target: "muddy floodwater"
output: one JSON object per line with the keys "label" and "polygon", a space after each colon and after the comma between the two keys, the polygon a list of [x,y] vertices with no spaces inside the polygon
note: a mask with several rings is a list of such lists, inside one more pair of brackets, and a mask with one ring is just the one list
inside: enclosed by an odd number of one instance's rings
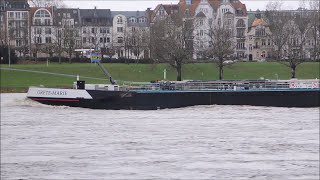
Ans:
{"label": "muddy floodwater", "polygon": [[319,179],[319,108],[291,108],[240,106],[197,106],[184,108],[149,111],[109,110],[95,110],[79,108],[46,106],[26,99],[26,94],[1,94],[1,179],[139,179],[295,179]]}

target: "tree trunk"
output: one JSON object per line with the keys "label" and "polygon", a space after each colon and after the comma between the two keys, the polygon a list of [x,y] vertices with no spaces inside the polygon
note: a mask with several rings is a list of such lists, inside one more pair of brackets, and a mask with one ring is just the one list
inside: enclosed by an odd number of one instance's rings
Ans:
{"label": "tree trunk", "polygon": [[69,51],[69,63],[71,64],[72,63],[71,60],[71,55],[72,57],[71,51]]}
{"label": "tree trunk", "polygon": [[221,65],[219,65],[219,80],[222,80],[223,78],[223,66]]}
{"label": "tree trunk", "polygon": [[181,75],[182,77],[182,65],[181,64],[177,64],[176,68],[177,72],[177,81],[181,81],[182,80]]}
{"label": "tree trunk", "polygon": [[61,51],[59,51],[59,64],[61,64]]}
{"label": "tree trunk", "polygon": [[222,80],[223,78],[223,58],[219,59],[219,80]]}
{"label": "tree trunk", "polygon": [[37,64],[37,49],[35,52],[35,64]]}
{"label": "tree trunk", "polygon": [[25,64],[26,60],[26,52],[24,50],[23,55],[23,64]]}
{"label": "tree trunk", "polygon": [[291,66],[291,78],[295,78],[296,74],[296,66]]}

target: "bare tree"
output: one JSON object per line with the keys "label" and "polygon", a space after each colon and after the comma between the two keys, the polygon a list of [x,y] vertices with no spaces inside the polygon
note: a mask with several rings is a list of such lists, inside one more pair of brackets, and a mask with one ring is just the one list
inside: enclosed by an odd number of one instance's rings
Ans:
{"label": "bare tree", "polygon": [[233,29],[228,27],[228,26],[223,25],[221,26],[217,25],[219,26],[211,26],[208,34],[207,34],[210,40],[209,41],[209,46],[204,52],[205,57],[210,58],[212,58],[214,62],[215,62],[219,69],[219,80],[223,80],[223,68],[228,64],[224,63],[224,62],[233,55],[236,47],[233,38]]}
{"label": "bare tree", "polygon": [[55,36],[53,37],[55,37],[52,44],[53,52],[58,55],[59,63],[60,65],[61,63],[61,57],[64,50],[63,45],[63,38],[64,40],[62,30],[61,28],[57,28],[55,31]]}
{"label": "bare tree", "polygon": [[295,78],[296,76],[296,69],[298,65],[305,61],[306,57],[304,49],[305,39],[305,30],[306,28],[299,26],[300,20],[296,20],[298,19],[296,17],[295,20],[289,21],[287,27],[286,26],[286,31],[289,36],[289,37],[282,49],[283,49],[283,52],[279,62],[285,65],[290,68],[291,68],[291,78]]}
{"label": "bare tree", "polygon": [[313,49],[311,51],[311,57],[314,61],[318,58],[319,60],[320,56],[320,11],[320,2],[318,1],[310,1],[310,8],[312,12],[311,11],[310,18],[310,28],[308,33],[312,39],[314,43]]}
{"label": "bare tree", "polygon": [[28,39],[29,41],[28,30],[28,25],[27,25],[23,27],[22,27],[16,31],[21,31],[17,34],[19,34],[21,38],[20,44],[21,42],[21,46],[16,49],[20,52],[20,56],[22,54],[23,59],[23,63],[25,63],[26,59],[26,55],[29,51],[29,43]]}
{"label": "bare tree", "polygon": [[161,60],[167,62],[176,69],[177,73],[177,81],[182,81],[182,65],[186,63],[192,56],[193,50],[192,41],[192,37],[193,25],[192,21],[183,17],[183,13],[176,13],[167,18],[163,19],[157,19],[151,27],[151,42],[152,54],[153,58]]}
{"label": "bare tree", "polygon": [[275,46],[273,53],[274,59],[281,63],[285,65],[291,69],[291,78],[296,78],[296,69],[299,65],[307,60],[306,46],[307,35],[309,31],[311,22],[311,18],[308,12],[304,9],[300,9],[300,11],[294,13],[281,11],[281,5],[272,5],[272,3],[269,7],[275,8],[267,10],[266,15],[269,22],[271,33],[269,36],[272,40]]}
{"label": "bare tree", "polygon": [[69,63],[71,64],[72,62],[72,55],[76,46],[76,44],[75,40],[76,34],[75,29],[67,26],[66,25],[63,29],[63,40],[64,48],[68,55],[69,59]]}
{"label": "bare tree", "polygon": [[64,0],[29,0],[29,4],[34,7],[50,7],[55,6],[61,8],[65,7],[65,5],[63,1]]}
{"label": "bare tree", "polygon": [[267,34],[267,35],[275,46],[272,53],[276,61],[280,61],[281,60],[282,50],[289,38],[289,34],[286,32],[286,28],[287,24],[292,18],[291,16],[287,16],[289,15],[281,10],[282,5],[281,2],[272,2],[267,5],[267,9],[265,14],[267,19],[268,19],[269,29],[270,27],[271,34]]}
{"label": "bare tree", "polygon": [[[148,32],[144,29],[143,29],[138,28],[133,31],[129,33],[128,38],[128,47],[130,48],[131,54],[133,53],[136,58],[136,62],[138,63],[142,52],[145,53],[148,53],[148,48],[149,44],[148,42],[149,36],[149,32]],[[144,59],[146,56],[146,54],[144,54]]]}

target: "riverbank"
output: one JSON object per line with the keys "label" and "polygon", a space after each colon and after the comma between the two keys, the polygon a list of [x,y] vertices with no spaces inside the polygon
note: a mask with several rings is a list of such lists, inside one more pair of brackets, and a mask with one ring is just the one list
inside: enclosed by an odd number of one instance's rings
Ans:
{"label": "riverbank", "polygon": [[[8,92],[26,92],[29,86],[36,86],[43,85],[47,87],[66,87],[71,88],[73,82],[77,79],[74,77],[70,77],[48,74],[43,74],[32,72],[26,72],[5,70],[1,69],[1,93]],[[158,79],[162,81],[164,68],[167,72],[167,80],[176,80],[176,70],[167,64],[104,64],[104,66],[109,72],[115,80],[123,81],[147,82]],[[262,77],[269,79],[274,79],[277,77],[280,79],[290,79],[290,69],[282,64],[271,62],[240,62],[230,66],[226,66],[224,70],[224,79],[228,80],[233,79],[258,79]],[[86,83],[95,83],[102,84],[109,83],[106,76],[96,64],[49,64],[49,67],[45,64],[30,64],[26,65],[11,65],[10,68],[28,70],[56,73],[68,75],[77,75],[95,78],[99,79],[83,78],[80,79],[86,81]],[[187,64],[183,66],[182,73],[182,79],[187,80],[218,80],[218,69],[214,63],[196,63],[194,64]],[[319,78],[320,74],[319,70],[320,62],[313,62],[311,63],[304,63],[297,67],[297,79],[312,79]],[[2,68],[8,68],[8,65],[1,65]]]}

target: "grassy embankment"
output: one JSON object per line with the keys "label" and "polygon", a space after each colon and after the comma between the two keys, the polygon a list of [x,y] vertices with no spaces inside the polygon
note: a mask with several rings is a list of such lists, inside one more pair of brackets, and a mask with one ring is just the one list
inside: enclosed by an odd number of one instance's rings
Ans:
{"label": "grassy embankment", "polygon": [[[66,86],[71,87],[72,84],[76,79],[72,77],[57,76],[53,75],[27,72],[22,72],[5,70],[1,70],[1,92],[24,92],[30,86],[38,86],[41,84],[48,87]],[[163,69],[167,68],[167,80],[176,80],[176,70],[167,64],[157,64],[153,65],[149,64],[104,64],[105,68],[107,69],[114,79],[118,80],[142,82],[146,82],[157,79],[163,79]],[[257,79],[261,77],[269,79],[274,79],[276,74],[278,74],[279,79],[290,79],[290,69],[282,64],[269,62],[243,62],[234,64],[232,66],[224,68],[224,79]],[[12,65],[11,68],[32,70],[68,74],[100,78],[104,78],[106,77],[97,65],[93,64],[50,64],[48,68],[45,64],[34,64],[32,65]],[[218,70],[215,64],[209,63],[199,63],[197,64],[188,64],[183,66],[182,75],[182,79],[195,80],[218,80]],[[319,78],[319,69],[320,63],[304,63],[297,67],[297,78],[302,79],[312,79]],[[86,83],[109,83],[108,81],[85,79],[81,79],[86,81]],[[1,65],[1,67],[9,67],[6,65]]]}

